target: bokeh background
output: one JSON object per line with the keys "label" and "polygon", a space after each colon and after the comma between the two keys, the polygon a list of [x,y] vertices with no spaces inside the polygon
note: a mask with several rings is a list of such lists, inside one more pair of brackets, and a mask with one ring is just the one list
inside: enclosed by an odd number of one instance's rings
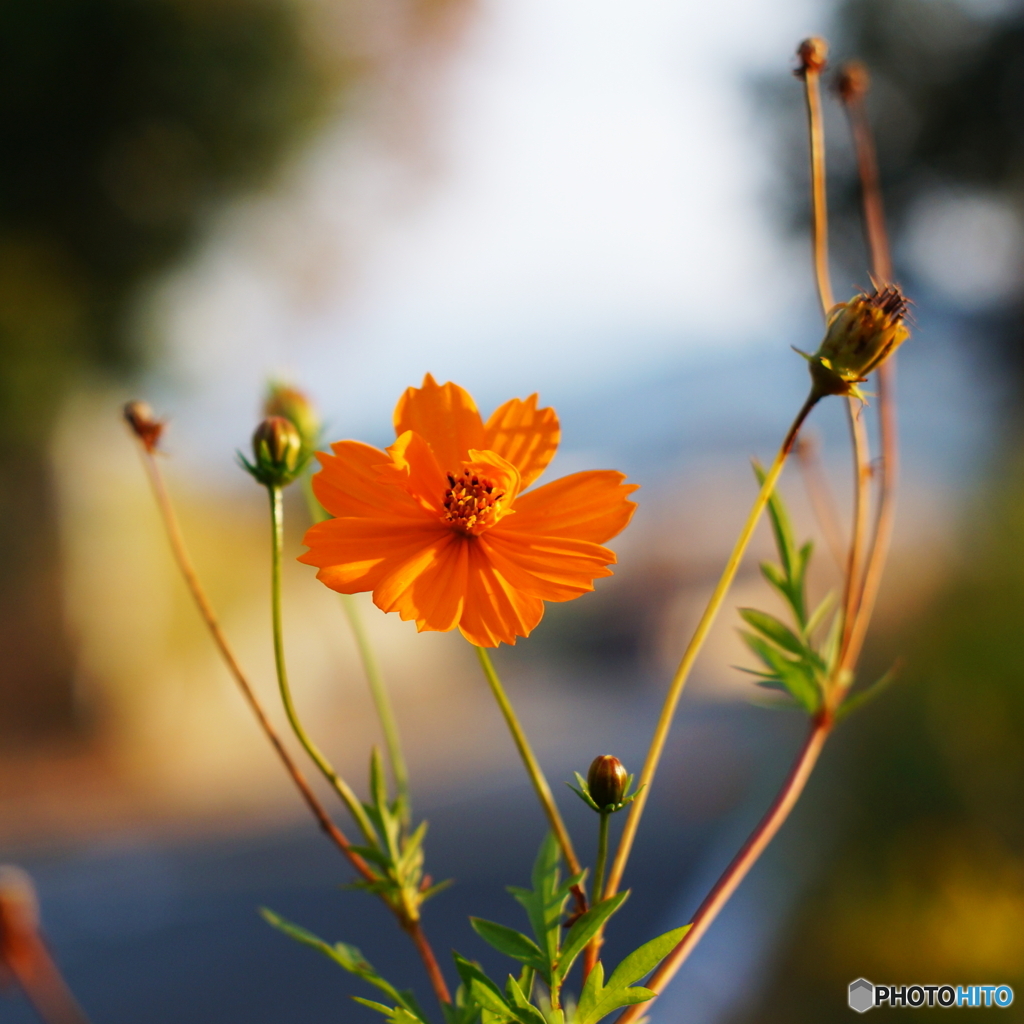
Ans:
{"label": "bokeh background", "polygon": [[[255,911],[264,904],[330,938],[355,942],[382,971],[423,991],[419,965],[370,897],[340,890],[349,873],[308,820],[210,646],[172,565],[118,406],[141,395],[169,418],[165,465],[197,562],[247,669],[273,702],[264,498],[237,466],[269,377],[306,387],[324,413],[330,435],[387,443],[394,400],[427,371],[470,388],[484,410],[534,390],[562,416],[563,446],[551,473],[614,466],[642,485],[639,515],[617,543],[621,567],[594,595],[550,610],[535,635],[498,659],[553,782],[608,751],[638,768],[668,678],[754,491],[748,457],[769,458],[806,388],[805,368],[788,346],[814,347],[819,329],[807,241],[804,122],[791,54],[806,34],[828,35],[835,55],[866,60],[899,277],[915,301],[916,335],[899,356],[904,472],[895,550],[864,664],[866,679],[903,657],[900,683],[839,731],[796,814],[652,1014],[655,1022],[825,1022],[844,1015],[848,981],[1024,984],[1024,467],[1019,410],[1024,364],[1024,7],[1009,0],[724,0],[717,4],[544,0],[0,0],[0,857],[27,866],[39,885],[45,931],[71,984],[96,1022],[370,1020],[349,977],[265,927]],[[426,912],[434,943],[495,963],[465,922],[469,912],[517,924],[504,884],[522,884],[544,827],[465,643],[380,616],[367,601],[364,609],[399,710],[433,875],[457,880]],[[769,801],[800,741],[800,721],[752,706],[733,612],[724,614],[684,699],[629,876],[634,893],[608,946],[611,957],[686,919]],[[335,762],[360,785],[377,726],[337,601],[297,564],[288,570],[286,624],[297,700]],[[834,272],[841,294],[867,283],[851,156],[840,107],[828,101]],[[837,406],[816,411],[811,432],[841,508],[850,494],[843,414]],[[822,594],[838,579],[795,471],[782,484],[801,532],[818,540],[814,586]],[[755,567],[769,540],[762,535],[733,593],[733,606],[767,601]],[[583,849],[593,843],[589,814],[566,790],[565,811]],[[34,1019],[17,993],[0,997],[0,1022]],[[294,503],[288,545],[298,555],[305,519]]]}

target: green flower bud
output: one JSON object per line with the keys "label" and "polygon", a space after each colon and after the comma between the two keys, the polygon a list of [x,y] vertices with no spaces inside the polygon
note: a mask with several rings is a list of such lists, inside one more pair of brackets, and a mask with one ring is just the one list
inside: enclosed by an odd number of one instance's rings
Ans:
{"label": "green flower bud", "polygon": [[858,294],[847,302],[838,304],[829,312],[825,337],[818,351],[812,356],[807,356],[814,389],[818,395],[849,395],[864,399],[856,384],[862,382],[889,357],[911,334],[905,322],[908,303],[897,286],[891,285],[868,294]]}
{"label": "green flower bud", "polygon": [[302,450],[302,440],[298,430],[290,420],[282,416],[271,416],[263,420],[253,434],[252,442],[254,462],[250,463],[240,456],[242,463],[255,479],[263,485],[282,487],[293,481],[301,470],[306,460]]}
{"label": "green flower bud", "polygon": [[263,410],[265,417],[284,417],[294,425],[300,436],[304,453],[311,453],[317,447],[321,426],[318,410],[304,393],[294,388],[273,381],[269,387]]}
{"label": "green flower bud", "polygon": [[629,780],[628,772],[618,759],[611,755],[603,755],[594,759],[588,771],[587,786],[590,795],[596,805],[602,810],[610,806],[617,808],[623,801]]}

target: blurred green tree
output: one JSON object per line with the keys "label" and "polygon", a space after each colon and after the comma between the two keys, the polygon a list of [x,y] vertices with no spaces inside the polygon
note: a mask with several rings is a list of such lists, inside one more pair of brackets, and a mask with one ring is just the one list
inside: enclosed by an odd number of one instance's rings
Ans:
{"label": "blurred green tree", "polygon": [[288,0],[0,0],[0,558],[0,735],[9,738],[74,727],[73,656],[62,623],[59,542],[48,456],[51,431],[68,387],[83,370],[130,374],[149,356],[126,324],[126,312],[139,287],[194,247],[212,212],[227,199],[263,183],[324,110],[329,80],[304,43],[300,9]]}

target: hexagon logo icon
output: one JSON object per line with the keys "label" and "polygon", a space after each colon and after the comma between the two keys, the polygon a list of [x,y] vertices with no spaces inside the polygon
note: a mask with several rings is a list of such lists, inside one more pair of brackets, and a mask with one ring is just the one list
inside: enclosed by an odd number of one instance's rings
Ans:
{"label": "hexagon logo icon", "polygon": [[872,1008],[874,1004],[874,985],[865,979],[861,978],[850,983],[848,993],[848,1004],[850,1008],[859,1013],[863,1013]]}

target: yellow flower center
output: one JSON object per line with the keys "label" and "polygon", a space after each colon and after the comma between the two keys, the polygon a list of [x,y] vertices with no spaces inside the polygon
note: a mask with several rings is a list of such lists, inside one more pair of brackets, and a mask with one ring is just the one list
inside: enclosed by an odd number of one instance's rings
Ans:
{"label": "yellow flower center", "polygon": [[442,519],[454,528],[468,535],[475,535],[493,524],[498,502],[504,496],[503,492],[496,492],[496,485],[489,479],[476,474],[466,468],[460,476],[447,472],[449,487],[445,492],[443,503],[445,510]]}

